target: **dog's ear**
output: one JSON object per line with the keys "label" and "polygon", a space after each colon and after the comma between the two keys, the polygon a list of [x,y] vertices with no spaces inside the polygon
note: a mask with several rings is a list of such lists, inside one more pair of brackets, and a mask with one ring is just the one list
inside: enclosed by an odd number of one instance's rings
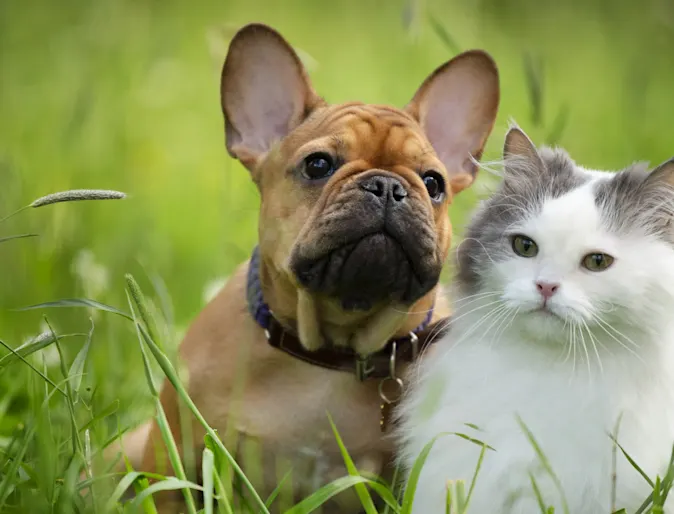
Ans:
{"label": "dog's ear", "polygon": [[252,171],[261,156],[265,154],[275,142],[281,139],[302,122],[315,106],[322,102],[321,98],[314,92],[306,72],[298,56],[280,34],[266,25],[258,24],[249,24],[238,31],[231,42],[221,75],[221,103],[225,121],[226,144],[228,152]]}
{"label": "dog's ear", "polygon": [[500,95],[498,70],[494,61],[485,51],[473,50],[462,53],[436,69],[423,83],[405,109],[418,120],[435,151],[449,173],[453,193],[457,193],[472,184],[478,171],[476,161],[480,159],[487,139],[491,132],[497,115]]}

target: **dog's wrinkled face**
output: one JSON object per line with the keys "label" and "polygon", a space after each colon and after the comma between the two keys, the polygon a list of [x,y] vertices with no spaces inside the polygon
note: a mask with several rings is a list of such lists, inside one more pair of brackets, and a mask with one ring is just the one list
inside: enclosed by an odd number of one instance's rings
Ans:
{"label": "dog's wrinkled face", "polygon": [[405,109],[356,103],[329,105],[314,92],[298,57],[278,33],[262,25],[249,25],[241,30],[232,41],[222,76],[222,101],[225,117],[228,150],[250,170],[262,196],[260,227],[260,248],[279,273],[287,276],[300,288],[338,301],[344,310],[369,310],[382,301],[411,305],[436,286],[449,248],[451,228],[446,210],[454,195],[473,182],[482,150],[495,120],[499,94],[497,69],[489,56],[481,51],[465,52],[439,68],[425,81]]}
{"label": "dog's wrinkled face", "polygon": [[288,149],[288,162],[292,164],[286,176],[268,177],[278,187],[282,180],[298,192],[293,195],[294,204],[300,207],[299,212],[290,212],[290,219],[281,219],[284,211],[274,202],[264,211],[270,233],[277,233],[278,224],[290,223],[299,230],[283,242],[282,253],[288,256],[288,268],[304,288],[339,300],[344,309],[369,310],[378,302],[394,300],[408,305],[419,299],[437,284],[448,246],[450,229],[446,208],[452,194],[448,175],[414,118],[399,110],[381,106],[350,104],[320,108],[282,142],[281,151]]}

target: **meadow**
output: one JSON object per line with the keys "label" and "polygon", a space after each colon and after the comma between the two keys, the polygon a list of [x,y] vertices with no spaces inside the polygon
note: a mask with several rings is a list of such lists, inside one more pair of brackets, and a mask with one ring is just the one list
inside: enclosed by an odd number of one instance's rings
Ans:
{"label": "meadow", "polygon": [[[428,72],[464,49],[483,48],[491,53],[500,67],[502,94],[499,118],[483,161],[497,161],[509,118],[514,118],[536,142],[565,146],[582,166],[618,170],[636,161],[662,162],[674,155],[674,3],[669,0],[590,0],[477,0],[345,0],[330,2],[303,0],[196,0],[189,2],[146,0],[59,0],[1,0],[0,5],[0,219],[50,193],[75,189],[122,190],[126,199],[59,203],[25,210],[0,223],[0,403],[0,513],[123,511],[120,503],[106,503],[115,486],[99,481],[100,497],[78,495],[79,468],[119,431],[154,414],[153,388],[173,366],[176,348],[186,327],[236,265],[247,258],[256,241],[258,197],[246,170],[226,154],[218,85],[228,41],[239,27],[252,20],[268,23],[285,35],[301,54],[316,89],[330,102],[355,100],[404,106]],[[472,208],[498,178],[483,170],[476,186],[458,196],[450,210],[457,244]],[[62,299],[87,299],[124,311],[133,321],[91,303],[63,303]],[[19,309],[46,302],[60,302],[55,308]],[[214,441],[212,451],[217,463],[225,455]],[[341,486],[362,485],[364,479],[352,478]],[[11,350],[26,344],[19,358]],[[37,236],[2,240],[23,233]],[[137,294],[131,274],[145,295]],[[404,513],[404,505],[388,507]]]}

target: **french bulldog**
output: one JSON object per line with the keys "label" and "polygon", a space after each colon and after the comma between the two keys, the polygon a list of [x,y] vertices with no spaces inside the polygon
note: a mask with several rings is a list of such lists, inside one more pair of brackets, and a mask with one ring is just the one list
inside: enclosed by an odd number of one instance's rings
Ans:
{"label": "french bulldog", "polygon": [[[395,448],[382,430],[380,380],[371,380],[363,370],[351,372],[325,364],[349,354],[361,364],[399,338],[411,334],[426,321],[432,324],[449,316],[447,304],[438,293],[440,275],[450,247],[451,231],[448,209],[454,196],[474,183],[482,151],[495,122],[499,101],[499,79],[496,65],[487,53],[475,49],[458,55],[432,72],[404,108],[353,102],[331,105],[315,92],[298,55],[278,32],[260,23],[244,26],[232,39],[221,75],[221,97],[227,151],[249,171],[262,199],[259,214],[259,244],[252,260],[241,265],[218,295],[202,310],[186,335],[179,352],[186,368],[188,393],[209,424],[220,434],[263,499],[281,482],[283,491],[271,508],[280,511],[333,480],[348,474],[330,422],[330,418],[359,470],[384,476]],[[196,423],[187,425],[192,434],[185,443],[185,424],[180,425],[177,393],[167,382],[160,399],[181,454],[191,449],[198,460],[204,445],[204,430]],[[135,447],[143,450],[141,471],[172,472],[155,422],[137,430]],[[351,492],[338,495],[324,512],[360,512],[359,499]],[[259,320],[273,318],[282,337],[295,338],[294,350],[271,344],[270,329]],[[180,491],[157,496],[159,512],[177,512],[182,506]]]}

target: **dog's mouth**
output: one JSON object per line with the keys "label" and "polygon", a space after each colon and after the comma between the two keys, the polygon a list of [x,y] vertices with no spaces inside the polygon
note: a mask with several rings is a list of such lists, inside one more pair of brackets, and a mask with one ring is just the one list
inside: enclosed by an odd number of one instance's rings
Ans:
{"label": "dog's mouth", "polygon": [[405,304],[411,304],[426,294],[438,283],[441,267],[425,264],[414,258],[398,239],[384,229],[365,235],[354,241],[339,247],[317,258],[294,258],[291,267],[298,281],[310,291],[318,292],[339,300],[344,310],[368,310],[374,307],[377,303],[395,301]]}

